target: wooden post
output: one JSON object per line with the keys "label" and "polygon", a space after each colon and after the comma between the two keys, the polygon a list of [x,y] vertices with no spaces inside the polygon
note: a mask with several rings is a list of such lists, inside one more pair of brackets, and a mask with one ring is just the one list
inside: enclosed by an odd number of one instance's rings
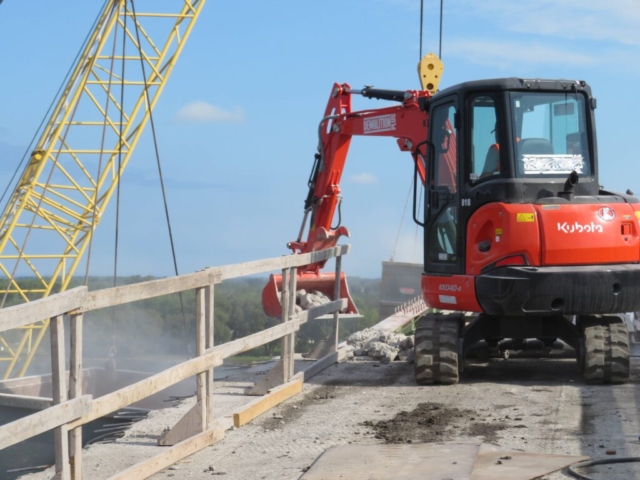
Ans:
{"label": "wooden post", "polygon": [[[205,287],[196,288],[196,356],[200,356],[204,354],[206,349],[206,324],[205,291]],[[208,425],[207,408],[207,380],[208,372],[204,372],[197,374],[197,402],[201,415],[201,432],[205,431]]]}
{"label": "wooden post", "polygon": [[[214,285],[213,283],[206,288],[205,312],[206,310],[206,349],[212,348],[214,345]],[[207,428],[213,428],[214,419],[213,406],[214,384],[214,370],[213,368],[207,372],[207,382],[206,386],[207,404],[206,408],[208,421]]]}
{"label": "wooden post", "polygon": [[[335,275],[334,296],[333,300],[340,300],[341,272],[341,257],[340,255],[335,258]],[[337,351],[338,347],[339,337],[339,316],[340,312],[336,311],[333,315],[333,320],[334,325],[333,327],[334,339],[333,352]]]}
{"label": "wooden post", "polygon": [[[295,372],[295,333],[291,333],[283,338],[287,343],[287,348],[289,359],[288,365],[289,369],[285,374],[285,383],[289,381]],[[293,267],[290,271],[290,289],[289,293],[290,297],[289,304],[289,318],[295,314],[297,287],[297,268]]]}
{"label": "wooden post", "polygon": [[[50,319],[51,353],[52,377],[52,395],[54,406],[67,401],[66,375],[65,362],[65,342],[63,316],[59,315]],[[55,467],[56,477],[62,480],[70,480],[69,449],[68,428],[65,424],[54,429],[55,463]]]}
{"label": "wooden post", "polygon": [[[83,315],[81,314],[72,314],[70,318],[70,346],[71,350],[70,355],[70,371],[69,398],[74,399],[82,396],[82,382],[83,378],[82,359],[83,319]],[[69,434],[70,438],[70,454],[71,474],[73,480],[82,480],[83,475],[82,470],[82,425],[71,430]]]}
{"label": "wooden post", "polygon": [[[290,303],[291,297],[289,292],[290,290],[290,269],[282,269],[282,276],[281,306],[282,312],[281,317],[283,323],[287,322],[290,315]],[[291,362],[292,358],[290,353],[291,347],[288,335],[282,338],[281,345],[281,358],[283,369],[283,383],[289,382],[290,377],[290,373],[292,369]]]}

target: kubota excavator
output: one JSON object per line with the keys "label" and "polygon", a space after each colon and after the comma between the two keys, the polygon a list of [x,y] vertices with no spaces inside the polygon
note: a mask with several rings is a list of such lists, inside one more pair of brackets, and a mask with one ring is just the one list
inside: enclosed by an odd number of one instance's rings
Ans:
{"label": "kubota excavator", "polygon": [[[629,194],[614,193],[601,189],[598,178],[595,118],[596,101],[585,81],[503,78],[467,82],[436,92],[437,83],[419,91],[393,91],[367,87],[356,91],[347,84],[334,84],[320,128],[320,141],[310,179],[303,223],[298,239],[288,245],[294,252],[303,253],[335,246],[340,236],[349,234],[345,226],[331,226],[340,198],[340,179],[353,135],[394,136],[401,150],[410,152],[414,160],[414,220],[424,227],[424,272],[422,278],[423,297],[430,307],[446,311],[426,314],[415,326],[415,377],[418,384],[455,384],[463,368],[465,355],[480,343],[495,351],[523,349],[532,344],[548,349],[559,339],[575,349],[583,380],[589,383],[625,383],[629,376],[629,339],[622,312],[640,311],[640,200]],[[322,262],[299,270],[297,286],[333,296],[334,275],[321,273]],[[262,294],[266,314],[280,316],[278,294],[282,279],[273,275]],[[352,95],[399,102],[391,107],[352,112]],[[416,218],[416,185],[418,177],[425,185],[423,217]],[[344,278],[340,297],[349,299],[349,313],[358,312],[349,296]],[[301,240],[309,214],[309,229],[306,241]]]}

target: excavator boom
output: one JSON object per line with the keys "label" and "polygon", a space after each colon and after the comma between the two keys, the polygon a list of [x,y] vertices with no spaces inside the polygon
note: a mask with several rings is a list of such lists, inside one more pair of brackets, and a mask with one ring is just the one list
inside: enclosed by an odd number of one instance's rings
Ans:
{"label": "excavator boom", "polygon": [[[411,153],[420,180],[424,182],[426,175],[426,162],[428,117],[421,107],[421,103],[428,101],[431,95],[430,91],[414,91],[387,90],[368,87],[359,90],[353,89],[347,84],[335,83],[332,88],[324,115],[319,124],[319,143],[308,185],[309,190],[304,207],[304,215],[298,238],[287,245],[294,253],[307,253],[336,246],[341,236],[349,236],[349,231],[342,223],[340,217],[337,226],[332,226],[336,210],[340,208],[342,199],[340,183],[352,137],[357,136],[394,137],[401,151]],[[303,266],[298,270],[297,285],[298,290],[323,292],[329,299],[333,297],[335,275],[331,273],[320,273],[326,261]],[[281,316],[279,291],[282,281],[281,275],[272,275],[263,292],[263,308],[269,316]],[[399,105],[359,111],[352,111],[352,98],[355,94],[368,98],[399,102]],[[347,298],[349,303],[346,313],[358,313],[349,293],[345,274],[340,277],[341,287],[341,298]],[[305,229],[308,233],[303,240]]]}

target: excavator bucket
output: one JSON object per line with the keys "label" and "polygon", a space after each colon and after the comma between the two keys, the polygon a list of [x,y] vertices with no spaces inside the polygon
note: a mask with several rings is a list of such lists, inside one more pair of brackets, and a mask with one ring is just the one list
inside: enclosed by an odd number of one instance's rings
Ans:
{"label": "excavator bucket", "polygon": [[[297,291],[304,290],[308,293],[316,291],[320,292],[327,296],[330,300],[335,300],[334,296],[335,282],[335,273],[325,273],[321,274],[309,273],[303,273],[297,275],[296,286]],[[278,274],[272,274],[262,292],[262,298],[263,308],[266,314],[271,317],[281,317],[282,310],[281,303],[282,275]],[[340,298],[346,298],[348,302],[347,308],[340,313],[345,314],[358,314],[358,311],[350,295],[345,274],[341,272],[340,279]]]}

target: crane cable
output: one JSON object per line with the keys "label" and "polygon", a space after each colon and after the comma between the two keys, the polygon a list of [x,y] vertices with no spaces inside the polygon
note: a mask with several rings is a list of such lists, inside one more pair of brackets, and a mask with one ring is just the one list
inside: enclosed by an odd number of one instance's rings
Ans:
{"label": "crane cable", "polygon": [[[422,58],[423,31],[423,22],[424,18],[423,14],[424,10],[424,0],[420,0],[420,28],[419,51],[419,62]],[[439,28],[439,59],[442,60],[442,45],[443,23],[443,8],[444,0],[440,0],[440,5]]]}
{"label": "crane cable", "polygon": [[[138,24],[134,0],[131,0],[132,15],[135,27],[136,37],[140,51],[140,60],[144,84],[144,91],[147,110],[149,113],[149,118],[159,176],[168,231],[175,274],[178,277],[179,272],[172,230],[166,193],[159,151],[154,119],[149,96],[149,89],[147,83],[147,77],[146,70],[142,56],[142,49]],[[183,324],[183,338],[188,354],[188,343],[186,333],[187,327],[183,296],[182,292],[179,292],[180,301]]]}
{"label": "crane cable", "polygon": [[[119,228],[120,204],[122,156],[123,138],[124,108],[125,73],[126,67],[126,50],[127,28],[127,0],[124,0],[124,15],[122,39],[122,60],[120,82],[120,109],[119,127],[118,150],[118,164],[116,176],[116,201],[115,224],[114,253],[113,287],[117,287],[117,274],[119,246]],[[111,315],[112,339],[108,356],[107,367],[115,371],[116,365],[115,357],[117,353],[116,342],[116,307],[111,307]],[[117,28],[114,34],[114,51],[117,38]]]}
{"label": "crane cable", "polygon": [[[102,134],[100,152],[96,180],[96,184],[93,199],[93,207],[91,227],[87,256],[87,262],[85,276],[85,286],[88,286],[93,240],[97,215],[97,207],[100,182],[100,178],[102,174],[102,165],[106,138],[108,114],[112,96],[111,94],[113,82],[113,74],[110,73],[107,89],[107,101],[105,106],[105,110]],[[114,71],[115,56],[116,50],[118,29],[120,23],[116,22],[113,40],[113,45],[109,73]],[[119,121],[122,123],[122,114]],[[123,110],[123,104],[119,107]]]}
{"label": "crane cable", "polygon": [[398,229],[391,256],[389,261],[393,262],[395,258],[396,249],[398,244],[401,231],[408,205],[409,199],[410,199],[413,186],[413,178],[409,187],[409,189],[403,211]]}

